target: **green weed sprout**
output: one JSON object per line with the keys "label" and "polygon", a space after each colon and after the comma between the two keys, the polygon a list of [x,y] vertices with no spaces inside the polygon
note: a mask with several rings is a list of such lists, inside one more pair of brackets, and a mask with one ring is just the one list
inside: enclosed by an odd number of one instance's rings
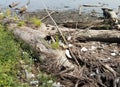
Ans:
{"label": "green weed sprout", "polygon": [[56,42],[53,42],[51,45],[53,49],[58,49],[59,47],[59,39],[57,34],[56,37]]}
{"label": "green weed sprout", "polygon": [[14,13],[14,19],[15,21],[19,19],[16,13]]}
{"label": "green weed sprout", "polygon": [[33,23],[35,27],[40,27],[42,23],[40,19],[38,19],[35,17],[32,18],[32,23]]}
{"label": "green weed sprout", "polygon": [[21,21],[18,22],[17,26],[21,26],[19,27],[24,26],[25,26],[25,22],[21,20]]}

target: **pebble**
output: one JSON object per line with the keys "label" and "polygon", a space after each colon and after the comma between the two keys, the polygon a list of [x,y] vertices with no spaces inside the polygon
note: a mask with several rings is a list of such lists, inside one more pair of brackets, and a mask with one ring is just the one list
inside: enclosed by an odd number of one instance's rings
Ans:
{"label": "pebble", "polygon": [[88,50],[96,50],[98,48],[94,46],[90,46],[92,47]]}
{"label": "pebble", "polygon": [[70,41],[72,37],[70,36],[68,36],[67,40]]}
{"label": "pebble", "polygon": [[25,72],[25,74],[27,79],[30,79],[35,77],[35,75],[30,72],[29,73],[26,69]]}
{"label": "pebble", "polygon": [[56,82],[58,83],[54,82],[52,85],[52,87],[62,87],[64,86],[59,83],[61,82]]}
{"label": "pebble", "polygon": [[89,50],[85,47],[84,46],[81,50],[81,52],[85,52]]}
{"label": "pebble", "polygon": [[35,85],[39,83],[39,81],[37,80],[36,81],[32,81],[31,80],[30,85]]}

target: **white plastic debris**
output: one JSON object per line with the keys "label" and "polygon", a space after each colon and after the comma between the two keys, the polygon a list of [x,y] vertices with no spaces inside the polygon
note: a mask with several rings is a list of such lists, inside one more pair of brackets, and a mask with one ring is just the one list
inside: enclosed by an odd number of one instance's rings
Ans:
{"label": "white plastic debris", "polygon": [[68,49],[66,49],[65,54],[68,58],[72,58]]}
{"label": "white plastic debris", "polygon": [[116,53],[111,53],[111,56],[116,56]]}
{"label": "white plastic debris", "polygon": [[83,47],[82,49],[81,47],[81,52],[85,52],[89,50],[85,47]]}

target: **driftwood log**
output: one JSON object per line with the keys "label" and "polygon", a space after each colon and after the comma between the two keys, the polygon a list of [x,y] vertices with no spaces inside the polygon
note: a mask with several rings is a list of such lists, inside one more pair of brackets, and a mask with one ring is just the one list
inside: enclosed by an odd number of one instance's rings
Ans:
{"label": "driftwood log", "polygon": [[76,33],[75,34],[74,32],[75,36],[76,39],[82,41],[80,40],[93,41],[100,41],[107,42],[120,43],[120,31],[112,30],[80,30]]}
{"label": "driftwood log", "polygon": [[[26,43],[34,50],[40,55],[39,59],[42,60],[42,64],[44,69],[46,69],[46,71],[53,73],[56,75],[61,77],[63,81],[64,84],[68,84],[65,87],[105,87],[116,87],[118,86],[115,86],[119,84],[118,80],[120,80],[117,76],[117,74],[108,64],[104,65],[104,63],[99,60],[94,59],[96,60],[82,59],[78,52],[78,56],[76,57],[79,64],[80,65],[77,65],[74,59],[70,59],[66,57],[65,52],[65,50],[56,50],[52,49],[51,45],[44,39],[49,33],[54,34],[58,31],[55,29],[53,29],[53,26],[47,26],[49,27],[44,26],[40,26],[42,27],[38,30],[35,30],[28,27],[18,27],[11,25],[9,25],[9,30],[12,30],[14,34],[16,37],[21,39]],[[83,39],[83,38],[87,40],[96,40],[118,42],[120,41],[120,31],[110,30],[99,30],[101,31],[93,30],[78,30],[72,29],[68,30],[67,28],[59,28],[65,32],[68,31],[72,32],[71,36],[75,39],[79,40],[80,38]],[[94,69],[98,70],[101,69],[103,70],[101,73],[100,75],[99,72],[95,71],[97,73],[94,73],[94,70]],[[106,80],[106,83],[102,82],[102,80]],[[74,55],[77,52],[73,52]],[[90,70],[93,70],[93,71],[90,72]],[[111,75],[110,79],[109,76],[109,75]],[[109,81],[111,81],[110,85],[109,82]],[[87,68],[92,67],[89,69]],[[71,61],[74,60],[74,62]],[[92,75],[94,74],[94,76]]]}
{"label": "driftwood log", "polygon": [[65,55],[64,51],[57,50],[53,50],[49,44],[48,43],[44,38],[48,35],[48,32],[45,31],[41,29],[43,31],[41,32],[42,31],[32,29],[28,27],[20,27],[22,28],[17,27],[13,27],[13,24],[11,28],[9,26],[10,30],[12,30],[15,36],[21,39],[30,46],[30,47],[38,52],[43,54],[44,55],[44,59],[43,60],[48,57],[54,57],[56,61],[57,60],[60,62],[56,64],[61,65],[62,65],[62,66],[70,68],[74,68],[75,66],[68,61]]}

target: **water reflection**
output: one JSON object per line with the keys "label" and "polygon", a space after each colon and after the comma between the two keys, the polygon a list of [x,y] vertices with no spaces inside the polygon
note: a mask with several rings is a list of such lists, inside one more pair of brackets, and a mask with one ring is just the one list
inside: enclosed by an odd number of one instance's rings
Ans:
{"label": "water reflection", "polygon": [[[98,5],[98,3],[104,3],[109,5],[105,7],[107,7],[114,8],[112,9],[117,9],[117,8],[120,4],[120,0],[114,0],[116,1],[108,0],[43,0],[46,4],[49,9],[60,10],[76,9],[78,9],[80,5],[85,4],[94,4]],[[34,11],[38,9],[44,9],[44,7],[41,2],[41,0],[31,0],[31,3],[29,7],[29,11]],[[9,5],[7,4],[14,2],[12,1],[17,1],[21,3],[19,6],[19,7],[23,5],[28,1],[26,0],[0,0],[2,7],[5,7]],[[87,9],[89,8],[84,8],[84,10]],[[94,9],[96,8],[91,8]]]}

